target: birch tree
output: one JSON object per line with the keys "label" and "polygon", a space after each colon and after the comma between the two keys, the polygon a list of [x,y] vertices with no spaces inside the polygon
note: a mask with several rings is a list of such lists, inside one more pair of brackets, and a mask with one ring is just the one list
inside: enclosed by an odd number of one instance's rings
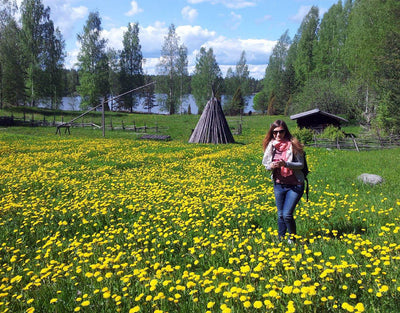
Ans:
{"label": "birch tree", "polygon": [[106,44],[106,40],[101,38],[101,33],[102,29],[101,24],[101,20],[98,12],[90,12],[82,33],[78,35],[78,39],[81,45],[80,51],[78,55],[78,69],[80,80],[80,84],[77,89],[82,99],[81,107],[86,108],[92,106],[98,105],[101,98],[105,99],[107,97],[109,90],[109,83],[108,78],[109,74],[108,69],[108,62],[105,48]]}
{"label": "birch tree", "polygon": [[181,91],[180,79],[181,75],[180,70],[184,69],[179,65],[182,64],[182,59],[180,44],[180,39],[176,32],[175,24],[171,24],[169,27],[167,36],[165,37],[161,52],[161,56],[159,64],[157,66],[158,77],[156,89],[158,93],[161,93],[164,97],[160,104],[161,108],[169,112],[171,115],[176,113],[179,107]]}

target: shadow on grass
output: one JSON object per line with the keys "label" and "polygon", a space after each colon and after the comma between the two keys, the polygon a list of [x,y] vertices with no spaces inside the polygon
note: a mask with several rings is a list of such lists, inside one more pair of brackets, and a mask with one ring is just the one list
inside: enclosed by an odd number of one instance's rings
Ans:
{"label": "shadow on grass", "polygon": [[308,230],[304,237],[310,239],[311,237],[316,238],[328,237],[331,238],[340,238],[346,234],[365,235],[367,232],[367,227],[361,223],[357,222],[353,223],[349,222],[337,221],[339,222],[334,222],[329,224],[329,226],[325,229],[312,229]]}

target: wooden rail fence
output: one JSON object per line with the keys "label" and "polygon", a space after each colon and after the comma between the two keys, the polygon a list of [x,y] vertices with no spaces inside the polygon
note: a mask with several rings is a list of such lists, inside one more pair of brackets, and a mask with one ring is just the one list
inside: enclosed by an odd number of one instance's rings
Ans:
{"label": "wooden rail fence", "polygon": [[383,149],[396,148],[400,147],[400,136],[389,136],[384,138],[374,137],[361,137],[359,138],[352,136],[342,139],[338,140],[334,140],[319,138],[314,138],[313,142],[308,144],[308,146],[320,147],[325,148],[347,150],[354,150],[361,151]]}

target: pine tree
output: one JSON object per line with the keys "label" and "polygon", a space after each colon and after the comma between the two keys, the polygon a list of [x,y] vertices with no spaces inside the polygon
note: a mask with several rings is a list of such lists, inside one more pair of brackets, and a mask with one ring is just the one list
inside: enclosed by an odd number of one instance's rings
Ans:
{"label": "pine tree", "polygon": [[[121,89],[120,76],[119,76],[121,71],[120,68],[120,52],[110,47],[107,51],[108,66],[109,72],[108,78],[110,89],[110,97],[112,98],[116,96],[121,93]],[[113,99],[110,104],[110,109],[114,111],[115,105],[115,103]],[[118,102],[121,99],[117,99]]]}
{"label": "pine tree", "polygon": [[217,62],[212,47],[207,50],[202,46],[196,58],[196,61],[194,73],[192,77],[192,93],[196,102],[198,109],[199,113],[202,112],[206,104],[211,97],[214,91],[216,93],[215,96],[221,91],[222,83],[222,73]]}
{"label": "pine tree", "polygon": [[234,109],[234,104],[232,103],[234,94],[235,94],[240,86],[241,93],[244,98],[248,100],[248,99],[251,94],[250,81],[250,77],[247,63],[246,59],[246,55],[245,51],[242,51],[239,61],[237,63],[234,72],[231,67],[228,70],[225,79],[225,94],[224,92],[225,100],[224,107],[226,111],[238,111]]}
{"label": "pine tree", "polygon": [[3,108],[4,104],[8,104],[17,105],[24,102],[25,96],[24,73],[22,49],[20,39],[20,29],[12,15],[12,7],[3,6],[0,12],[0,108]]}
{"label": "pine tree", "polygon": [[242,93],[241,86],[239,86],[233,96],[230,108],[230,115],[243,115],[243,113],[245,106],[245,101]]}
{"label": "pine tree", "polygon": [[360,91],[357,95],[356,101],[362,103],[363,117],[367,125],[371,125],[376,115],[380,99],[382,97],[380,87],[377,83],[381,70],[381,65],[378,61],[384,55],[386,55],[386,39],[389,34],[399,32],[398,20],[399,1],[395,0],[384,1],[376,0],[356,0],[349,16],[348,36],[345,47],[346,64],[351,72],[351,79],[356,85],[355,90]]}
{"label": "pine tree", "polygon": [[[123,35],[123,48],[120,59],[121,65],[120,81],[122,88],[121,93],[124,93],[139,87],[142,86],[144,81],[142,63],[143,59],[139,37],[139,23],[130,24],[129,22],[127,31]],[[124,107],[132,112],[133,108],[137,106],[141,92],[136,92],[134,93],[130,93],[122,97],[123,105]]]}
{"label": "pine tree", "polygon": [[318,39],[314,47],[315,74],[320,78],[325,79],[329,79],[336,78],[343,82],[348,78],[349,73],[344,61],[344,52],[342,48],[346,44],[347,32],[349,3],[347,2],[345,7],[342,6],[342,2],[340,1],[334,5],[325,13],[320,25],[318,33]]}
{"label": "pine tree", "polygon": [[279,39],[273,50],[269,60],[268,66],[265,73],[263,93],[270,99],[273,98],[274,102],[273,109],[269,103],[267,113],[270,114],[282,114],[285,110],[286,105],[292,91],[294,82],[293,81],[292,72],[289,71],[293,68],[290,66],[286,66],[287,61],[288,51],[291,41],[287,30]]}
{"label": "pine tree", "polygon": [[151,110],[155,107],[157,106],[155,94],[155,85],[153,84],[149,85],[153,80],[152,80],[151,76],[146,75],[145,78],[145,85],[147,85],[149,86],[145,87],[143,95],[144,97],[143,108],[146,109],[147,109],[148,113],[151,113]]}
{"label": "pine tree", "polygon": [[44,66],[42,74],[43,88],[41,94],[50,101],[50,108],[55,109],[60,106],[63,93],[63,71],[65,52],[65,44],[59,29],[54,29],[54,23],[50,20],[44,24],[43,40],[45,48],[43,54],[43,62]]}
{"label": "pine tree", "polygon": [[299,29],[298,34],[298,41],[296,44],[296,57],[293,65],[296,73],[297,81],[303,84],[310,76],[315,67],[313,55],[314,47],[317,37],[317,33],[319,22],[319,11],[318,7],[313,6],[303,20]]}
{"label": "pine tree", "polygon": [[44,6],[40,0],[24,0],[21,5],[21,13],[22,29],[20,38],[23,49],[26,76],[25,83],[29,101],[32,106],[37,104],[37,100],[47,100],[50,104],[51,109],[60,106],[63,90],[63,79],[62,77],[65,52],[64,42],[60,31],[54,27],[54,23],[50,18],[50,8]]}
{"label": "pine tree", "polygon": [[183,113],[183,105],[186,100],[187,100],[188,96],[190,93],[190,79],[188,71],[188,69],[187,48],[182,44],[179,48],[179,57],[177,65],[179,83],[180,87],[179,86],[180,92],[179,90],[180,100],[179,99],[180,106],[180,113]]}
{"label": "pine tree", "polygon": [[374,124],[388,134],[400,135],[400,48],[400,2],[391,0],[393,1],[388,1],[389,7],[391,13],[389,17],[390,21],[390,27],[385,34],[385,38],[382,43],[383,49],[383,53],[377,57],[378,75],[378,85],[380,89],[381,99],[377,111],[377,120]]}
{"label": "pine tree", "polygon": [[246,52],[242,51],[240,58],[236,65],[236,70],[235,75],[237,78],[238,87],[240,87],[241,92],[244,97],[250,96],[251,92],[249,83],[250,79],[250,74],[247,63],[246,56]]}

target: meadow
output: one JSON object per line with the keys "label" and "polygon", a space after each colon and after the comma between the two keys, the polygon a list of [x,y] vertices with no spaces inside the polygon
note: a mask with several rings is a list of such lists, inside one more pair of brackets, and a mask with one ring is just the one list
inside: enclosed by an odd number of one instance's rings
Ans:
{"label": "meadow", "polygon": [[[303,197],[296,211],[298,238],[295,245],[277,241],[276,211],[270,177],[261,164],[262,152],[261,142],[272,117],[244,116],[242,135],[234,135],[238,144],[220,145],[187,144],[191,129],[195,127],[198,116],[151,116],[139,115],[134,117],[138,125],[142,123],[164,125],[173,140],[165,142],[139,140],[137,135],[124,131],[107,131],[105,139],[99,130],[73,128],[70,134],[55,135],[55,128],[2,128],[0,134],[0,312],[278,312],[400,312],[400,222],[400,184],[399,179],[400,149],[361,152],[306,148],[310,170],[310,198],[308,202]],[[379,174],[385,182],[377,186],[364,185],[356,179],[362,173]],[[227,118],[234,127],[238,119]]]}

